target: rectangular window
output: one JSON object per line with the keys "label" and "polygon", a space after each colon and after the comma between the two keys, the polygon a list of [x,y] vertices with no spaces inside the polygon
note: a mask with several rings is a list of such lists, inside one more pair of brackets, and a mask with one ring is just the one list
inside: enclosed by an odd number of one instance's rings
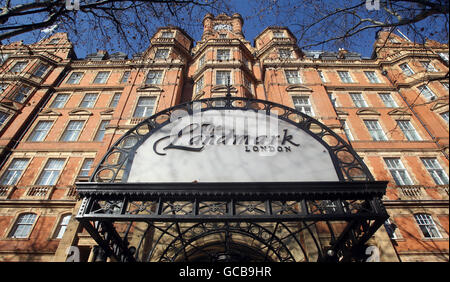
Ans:
{"label": "rectangular window", "polygon": [[379,95],[385,106],[389,108],[394,108],[398,107],[398,106],[393,98],[390,93],[380,93]]}
{"label": "rectangular window", "polygon": [[349,141],[353,141],[354,139],[349,127],[348,126],[347,122],[345,121],[343,121],[341,122],[346,136]]}
{"label": "rectangular window", "polygon": [[64,164],[65,159],[49,159],[47,162],[36,183],[36,185],[55,185],[59,177],[59,176]]}
{"label": "rectangular window", "polygon": [[58,94],[55,98],[50,106],[50,108],[63,108],[68,99],[69,95],[70,94]]}
{"label": "rectangular window", "polygon": [[313,112],[309,97],[305,96],[293,96],[292,98],[295,109],[307,115],[312,116],[313,116]]}
{"label": "rectangular window", "polygon": [[134,115],[134,117],[147,117],[152,116],[155,105],[156,98],[154,97],[140,97],[137,104]]}
{"label": "rectangular window", "polygon": [[217,60],[220,60],[225,61],[230,60],[230,50],[226,49],[221,49],[217,50]]}
{"label": "rectangular window", "polygon": [[204,86],[204,80],[203,76],[199,79],[198,79],[195,85],[195,93],[198,94],[200,93]]}
{"label": "rectangular window", "polygon": [[85,159],[80,170],[78,177],[88,177],[89,175],[90,170],[92,166],[94,159]]}
{"label": "rectangular window", "polygon": [[167,59],[169,55],[169,49],[157,49],[155,55],[155,59]]}
{"label": "rectangular window", "polygon": [[385,162],[396,184],[400,186],[403,185],[413,185],[413,183],[410,178],[408,173],[399,158],[387,158],[386,157]]}
{"label": "rectangular window", "polygon": [[320,71],[319,69],[318,74],[322,82],[325,82],[323,83],[327,82],[324,75],[322,71]]}
{"label": "rectangular window", "polygon": [[103,139],[106,129],[106,127],[109,123],[109,121],[107,120],[103,121],[101,121],[99,128],[94,139],[94,141],[101,142]]}
{"label": "rectangular window", "polygon": [[83,73],[81,72],[73,72],[70,76],[66,82],[68,84],[79,84],[80,81],[83,75]]}
{"label": "rectangular window", "polygon": [[0,93],[1,95],[4,91],[8,86],[9,85],[5,83],[1,83],[0,86]]}
{"label": "rectangular window", "polygon": [[28,141],[35,142],[43,142],[48,133],[53,123],[53,121],[39,121],[30,135],[28,139]]}
{"label": "rectangular window", "polygon": [[231,72],[229,71],[217,71],[216,74],[216,85],[227,85],[229,82],[231,85]]}
{"label": "rectangular window", "polygon": [[384,224],[384,226],[388,234],[391,239],[396,239],[398,238],[395,232],[396,226],[395,224],[390,221],[390,219],[387,219]]}
{"label": "rectangular window", "polygon": [[121,93],[115,93],[113,96],[111,101],[109,107],[113,108],[117,107],[119,101],[121,96]]}
{"label": "rectangular window", "polygon": [[301,84],[302,82],[302,80],[299,71],[295,70],[285,70],[285,73],[287,81],[290,84]]}
{"label": "rectangular window", "polygon": [[355,106],[359,108],[368,107],[368,106],[362,94],[363,93],[350,93],[351,98],[353,101]]}
{"label": "rectangular window", "polygon": [[48,66],[43,64],[40,64],[38,68],[35,70],[34,75],[35,76],[39,77],[43,77],[43,76],[47,70],[48,68]]}
{"label": "rectangular window", "polygon": [[281,59],[285,59],[292,58],[292,51],[289,49],[279,49],[279,55]]}
{"label": "rectangular window", "polygon": [[353,81],[352,77],[351,77],[349,72],[347,71],[338,71],[338,74],[340,78],[343,83],[352,83]]}
{"label": "rectangular window", "polygon": [[0,111],[0,128],[5,124],[7,119],[8,119],[9,116],[10,115],[2,111]]}
{"label": "rectangular window", "polygon": [[127,83],[128,80],[130,75],[130,71],[125,71],[122,76],[121,80],[120,81],[121,84],[126,83]]}
{"label": "rectangular window", "polygon": [[163,71],[159,70],[152,70],[148,72],[147,77],[145,83],[146,84],[152,84],[157,85],[161,84],[162,79]]}
{"label": "rectangular window", "polygon": [[375,72],[373,71],[366,71],[364,72],[366,76],[371,83],[380,83],[380,81]]}
{"label": "rectangular window", "polygon": [[409,141],[418,141],[422,140],[409,120],[397,120],[397,124],[400,128]]}
{"label": "rectangular window", "polygon": [[96,76],[93,82],[95,84],[102,84],[106,83],[107,80],[109,76],[110,72],[108,71],[100,71]]}
{"label": "rectangular window", "polygon": [[387,140],[387,138],[380,125],[378,121],[376,120],[365,120],[364,122],[371,136],[374,141],[383,141]]}
{"label": "rectangular window", "polygon": [[29,235],[31,231],[33,225],[36,219],[36,214],[31,213],[27,213],[25,214],[21,214],[18,218],[9,236],[7,237],[14,238],[27,238]]}
{"label": "rectangular window", "polygon": [[284,32],[280,31],[274,31],[273,34],[275,38],[284,38]]}
{"label": "rectangular window", "polygon": [[198,68],[200,69],[205,63],[206,59],[205,60],[205,55],[201,56],[203,57],[200,57],[198,64]]}
{"label": "rectangular window", "polygon": [[436,96],[432,90],[426,85],[421,85],[423,86],[419,86],[418,88],[421,94],[429,101],[433,100],[437,97]]}
{"label": "rectangular window", "polygon": [[61,137],[60,141],[69,142],[77,141],[78,138],[80,134],[84,124],[84,121],[75,121],[73,120],[69,122],[66,128],[66,129]]}
{"label": "rectangular window", "polygon": [[333,93],[328,93],[328,96],[333,106],[333,107],[337,107],[338,106],[337,101],[337,99]]}
{"label": "rectangular window", "polygon": [[90,108],[94,107],[97,97],[98,94],[94,93],[87,93],[83,98],[82,102],[81,102],[79,107],[84,108]]}
{"label": "rectangular window", "polygon": [[244,87],[249,91],[252,93],[252,85],[250,81],[247,77],[247,76],[244,75]]}
{"label": "rectangular window", "polygon": [[448,176],[442,168],[436,158],[421,158],[422,161],[424,165],[430,174],[437,185],[447,185],[449,184],[449,180]]}
{"label": "rectangular window", "polygon": [[446,121],[447,124],[449,124],[449,112],[445,112],[440,114],[442,118]]}
{"label": "rectangular window", "polygon": [[437,70],[430,61],[420,61],[421,65],[425,68],[427,72],[437,72]]}
{"label": "rectangular window", "polygon": [[441,52],[443,53],[439,53],[439,55],[448,65],[449,61],[449,53],[445,53]]}
{"label": "rectangular window", "polygon": [[5,172],[4,173],[0,181],[0,185],[16,185],[23,172],[27,165],[29,161],[29,159],[16,159],[12,160],[9,166]]}
{"label": "rectangular window", "polygon": [[26,61],[21,61],[23,62],[18,62],[11,68],[9,72],[15,73],[19,73],[26,67],[27,63]]}
{"label": "rectangular window", "polygon": [[8,59],[10,55],[8,54],[0,54],[0,65],[1,65]]}
{"label": "rectangular window", "polygon": [[414,216],[416,221],[418,224],[425,238],[442,238],[442,237],[435,224],[431,216],[427,214],[415,214]]}
{"label": "rectangular window", "polygon": [[13,98],[14,101],[21,103],[27,98],[29,91],[30,93],[31,88],[26,86],[21,86],[16,93]]}
{"label": "rectangular window", "polygon": [[406,76],[410,76],[414,74],[414,72],[409,66],[407,63],[402,63],[404,64],[400,64],[399,66],[403,72]]}
{"label": "rectangular window", "polygon": [[441,82],[442,85],[445,89],[446,90],[448,91],[449,89],[449,83],[447,82]]}
{"label": "rectangular window", "polygon": [[174,33],[172,32],[163,31],[161,37],[164,38],[172,38],[174,37]]}

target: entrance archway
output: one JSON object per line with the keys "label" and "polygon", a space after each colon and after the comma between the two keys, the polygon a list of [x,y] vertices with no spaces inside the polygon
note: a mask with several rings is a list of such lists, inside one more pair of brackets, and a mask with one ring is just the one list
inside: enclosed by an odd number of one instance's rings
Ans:
{"label": "entrance archway", "polygon": [[[267,101],[234,97],[205,99],[178,105],[151,116],[130,130],[110,148],[93,174],[90,183],[77,183],[77,189],[83,201],[77,217],[107,255],[121,261],[166,261],[238,259],[245,257],[260,261],[262,252],[266,261],[351,261],[360,259],[359,250],[388,217],[381,201],[387,182],[376,181],[358,155],[340,136],[318,121],[294,109]],[[228,174],[216,169],[212,171],[219,181],[196,181],[197,177],[204,177],[194,170],[185,174],[193,178],[185,178],[183,168],[174,164],[180,158],[174,158],[169,169],[160,170],[163,177],[151,182],[155,175],[149,177],[133,170],[138,159],[142,165],[154,158],[169,155],[167,149],[178,152],[188,160],[204,150],[206,143],[200,143],[196,148],[192,138],[188,143],[167,143],[159,148],[158,142],[171,140],[160,132],[169,132],[181,118],[189,118],[197,112],[206,116],[214,111],[241,116],[254,112],[280,121],[279,145],[292,145],[287,152],[297,148],[309,148],[321,154],[318,158],[329,162],[332,173],[322,170],[320,161],[314,164],[314,156],[306,162],[296,162],[294,166],[286,166],[288,171],[278,170],[285,177],[294,177],[286,181],[249,181],[230,176],[231,181],[226,181]],[[149,238],[152,248],[146,253],[141,252],[140,246],[129,246],[129,231],[136,222],[144,222],[148,224],[145,238]],[[264,174],[270,173],[274,161],[265,161],[260,173],[249,170],[250,177],[253,172],[264,179]],[[124,223],[128,224],[127,231],[120,236],[116,228]],[[310,175],[321,178],[322,173],[328,175],[323,181],[307,181]],[[169,181],[172,174],[182,175],[173,181]],[[204,228],[198,235],[191,233],[197,228]],[[219,163],[227,157],[228,153],[218,158]],[[208,228],[215,224],[222,224],[221,228]],[[176,131],[175,136],[181,137],[183,131]],[[250,244],[241,238],[250,239],[255,245]],[[210,150],[223,150],[217,146]],[[236,149],[227,147],[229,153]],[[296,160],[295,156],[284,160]],[[256,234],[250,230],[260,230]],[[310,153],[309,149],[301,153]]]}

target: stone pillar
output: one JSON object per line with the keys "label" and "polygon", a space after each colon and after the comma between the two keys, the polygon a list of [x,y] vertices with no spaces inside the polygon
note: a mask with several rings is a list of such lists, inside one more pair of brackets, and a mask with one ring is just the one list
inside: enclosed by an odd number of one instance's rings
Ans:
{"label": "stone pillar", "polygon": [[210,13],[206,14],[203,20],[203,26],[204,30],[203,31],[202,40],[206,39],[204,38],[206,37],[213,34],[213,20],[214,16]]}
{"label": "stone pillar", "polygon": [[242,38],[243,36],[242,30],[243,24],[243,20],[240,14],[236,13],[232,15],[232,25],[233,31],[234,33],[240,35]]}

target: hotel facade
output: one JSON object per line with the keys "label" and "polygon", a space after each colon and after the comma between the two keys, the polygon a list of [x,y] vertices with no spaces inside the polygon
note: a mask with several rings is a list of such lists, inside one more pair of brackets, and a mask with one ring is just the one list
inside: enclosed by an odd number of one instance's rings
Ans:
{"label": "hotel facade", "polygon": [[[152,38],[148,49],[129,58],[126,54],[101,51],[78,60],[66,33],[57,33],[34,44],[26,45],[20,42],[0,46],[0,261],[128,261],[132,258],[139,261],[314,261],[334,260],[403,262],[422,261],[432,262],[449,261],[449,116],[448,45],[429,40],[422,46],[396,34],[383,31],[377,33],[370,59],[344,49],[334,52],[301,50],[289,29],[282,27],[267,27],[250,43],[242,33],[243,21],[239,14],[214,16],[208,13],[203,20],[203,35],[197,43],[183,30],[172,26],[159,28]],[[249,168],[250,180],[218,180],[211,188],[216,194],[210,195],[200,179],[183,179],[183,173],[204,176],[221,170],[236,177],[246,170],[241,159],[231,168],[227,157],[210,157],[211,162],[201,168],[190,162],[191,155],[169,159],[174,167],[164,163],[141,167],[140,173],[132,166],[115,171],[106,169],[120,162],[138,140],[143,147],[152,129],[150,121],[158,123],[165,110],[182,105],[192,105],[199,100],[202,107],[224,110],[236,107],[246,114],[251,109],[274,109],[276,105],[282,118],[290,118],[287,113],[302,113],[291,119],[298,131],[307,130],[312,137],[337,136],[353,149],[346,151],[368,172],[363,179],[351,174],[337,177],[346,184],[335,189],[352,190],[346,194],[333,194],[330,179],[310,179],[312,174],[305,173],[305,181],[311,184],[306,197],[300,190],[298,198],[283,198],[273,191],[286,188],[291,172],[298,168],[287,163],[270,163],[269,167],[283,175],[273,183]],[[355,226],[353,216],[359,214],[367,203],[361,202],[352,189],[383,192],[370,194],[370,206],[379,213],[366,224]],[[169,200],[162,200],[171,189],[184,189],[180,183],[191,182],[204,198],[195,198],[192,211],[177,215],[189,207],[189,197],[184,199],[181,192]],[[160,184],[172,181],[176,187],[153,188],[159,196],[151,203],[145,185],[158,177]],[[288,135],[294,128],[286,125],[282,143],[291,150],[298,148],[297,135]],[[248,189],[248,195],[229,193],[238,200],[229,201],[219,189]],[[261,196],[251,188],[261,181],[270,192]],[[202,207],[212,213],[224,209],[225,217],[197,213]],[[318,153],[303,162],[320,167]],[[275,205],[282,207],[284,221],[276,220]],[[128,186],[109,187],[105,183],[121,183],[128,177]],[[325,192],[318,199],[313,196],[316,185]],[[260,152],[261,146],[247,146],[246,150]],[[263,210],[254,222],[248,215]],[[131,152],[137,156],[144,150],[135,149]],[[172,215],[165,214],[164,206],[171,210]],[[114,194],[119,188],[126,194]],[[184,149],[182,154],[195,154]],[[360,241],[353,240],[362,233]]]}

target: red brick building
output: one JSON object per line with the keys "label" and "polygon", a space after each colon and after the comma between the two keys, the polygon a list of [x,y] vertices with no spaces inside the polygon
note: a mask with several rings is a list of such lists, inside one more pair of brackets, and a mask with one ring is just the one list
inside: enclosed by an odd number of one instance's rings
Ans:
{"label": "red brick building", "polygon": [[[381,31],[377,34],[372,57],[364,58],[352,51],[319,52],[301,50],[289,29],[282,27],[267,27],[252,42],[246,40],[242,31],[243,20],[239,14],[214,16],[208,13],[203,20],[204,30],[201,40],[196,42],[179,27],[162,27],[155,33],[147,50],[130,58],[121,53],[109,54],[103,50],[78,60],[66,34],[58,33],[29,46],[18,42],[0,47],[0,162],[0,261],[65,261],[69,246],[78,246],[81,261],[92,261],[94,241],[74,217],[80,204],[75,188],[75,182],[86,181],[112,144],[137,124],[153,114],[178,104],[198,99],[225,96],[224,85],[230,80],[233,96],[271,101],[294,108],[315,118],[347,140],[362,158],[376,180],[390,181],[383,202],[390,216],[389,222],[379,229],[373,239],[380,250],[381,261],[448,261],[449,243],[448,187],[449,101],[448,80],[442,79],[448,72],[448,45],[430,41],[422,46],[395,34]],[[139,226],[134,226],[135,237]]]}

